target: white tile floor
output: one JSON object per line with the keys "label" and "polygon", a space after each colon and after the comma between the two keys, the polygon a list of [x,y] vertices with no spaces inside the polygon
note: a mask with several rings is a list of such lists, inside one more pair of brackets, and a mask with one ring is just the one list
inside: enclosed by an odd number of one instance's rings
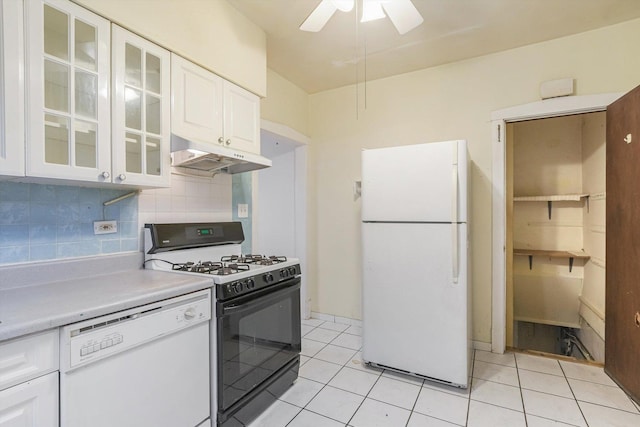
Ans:
{"label": "white tile floor", "polygon": [[443,427],[449,426],[532,427],[562,426],[617,427],[640,426],[640,409],[611,380],[601,368],[529,355],[509,353],[501,355],[480,351],[475,352],[472,386],[469,390],[462,390],[406,376],[389,371],[373,369],[363,365],[359,351],[361,346],[361,327],[313,319],[303,321],[303,336],[300,377],[291,389],[252,423],[251,427]]}

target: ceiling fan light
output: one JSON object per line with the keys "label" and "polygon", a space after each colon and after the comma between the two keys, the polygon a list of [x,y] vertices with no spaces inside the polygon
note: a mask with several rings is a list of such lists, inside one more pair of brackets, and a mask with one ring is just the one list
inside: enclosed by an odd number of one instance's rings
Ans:
{"label": "ceiling fan light", "polygon": [[331,2],[335,7],[337,9],[343,12],[349,12],[353,9],[354,5],[354,0],[331,0]]}
{"label": "ceiling fan light", "polygon": [[362,23],[384,18],[385,17],[385,13],[382,7],[382,2],[379,0],[363,0],[363,8],[361,21]]}

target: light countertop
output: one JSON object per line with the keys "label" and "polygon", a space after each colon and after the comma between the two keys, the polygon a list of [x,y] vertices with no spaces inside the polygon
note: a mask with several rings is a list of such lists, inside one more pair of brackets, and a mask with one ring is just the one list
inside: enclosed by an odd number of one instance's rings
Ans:
{"label": "light countertop", "polygon": [[[211,287],[214,283],[209,278],[143,269],[138,269],[118,271],[107,274],[90,275],[46,282],[40,281],[35,284],[12,287],[0,286],[0,341],[65,325],[200,290]],[[10,278],[10,272],[0,270],[0,280]]]}

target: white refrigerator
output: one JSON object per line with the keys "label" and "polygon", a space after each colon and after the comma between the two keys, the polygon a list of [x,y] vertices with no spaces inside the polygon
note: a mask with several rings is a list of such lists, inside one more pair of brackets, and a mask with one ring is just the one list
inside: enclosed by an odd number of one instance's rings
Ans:
{"label": "white refrigerator", "polygon": [[471,296],[468,279],[468,158],[466,141],[459,140],[362,151],[362,184],[363,322],[363,360],[375,366],[391,369],[466,389],[469,383],[472,350],[470,322]]}

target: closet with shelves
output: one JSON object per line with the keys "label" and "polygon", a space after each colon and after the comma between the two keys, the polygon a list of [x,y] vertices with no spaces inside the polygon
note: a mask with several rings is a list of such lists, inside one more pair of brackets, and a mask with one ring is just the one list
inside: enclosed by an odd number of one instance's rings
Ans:
{"label": "closet with shelves", "polygon": [[512,347],[583,357],[581,353],[574,350],[568,336],[579,337],[587,330],[589,335],[584,341],[597,342],[594,350],[582,348],[596,360],[604,343],[604,323],[605,173],[605,112],[593,113],[520,122],[509,124],[508,133],[511,137],[510,174],[512,185],[509,225],[511,260],[510,270],[512,310],[507,311],[511,313],[513,328]]}

